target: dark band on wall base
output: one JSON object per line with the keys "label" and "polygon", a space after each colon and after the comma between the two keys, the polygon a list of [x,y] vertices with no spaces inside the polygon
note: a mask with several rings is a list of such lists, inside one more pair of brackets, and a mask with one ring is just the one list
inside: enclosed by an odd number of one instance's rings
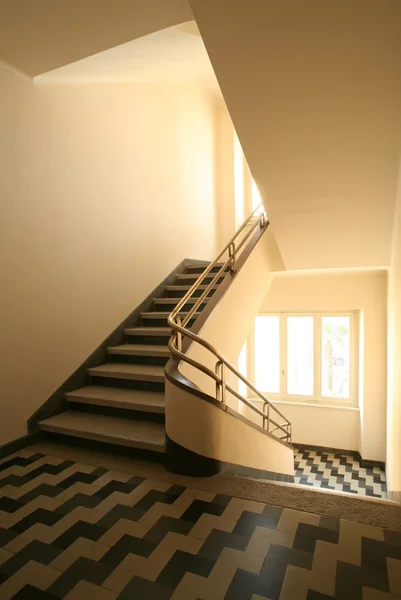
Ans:
{"label": "dark band on wall base", "polygon": [[42,437],[41,432],[33,432],[19,438],[15,439],[0,446],[0,459],[15,453],[39,441]]}
{"label": "dark band on wall base", "polygon": [[399,491],[389,491],[388,494],[388,499],[394,502],[401,504],[401,490]]}
{"label": "dark band on wall base", "polygon": [[262,479],[292,483],[294,482],[294,476],[262,470],[235,464],[203,456],[185,448],[174,441],[166,434],[166,466],[169,471],[183,475],[195,477],[206,477],[222,473],[257,479]]}

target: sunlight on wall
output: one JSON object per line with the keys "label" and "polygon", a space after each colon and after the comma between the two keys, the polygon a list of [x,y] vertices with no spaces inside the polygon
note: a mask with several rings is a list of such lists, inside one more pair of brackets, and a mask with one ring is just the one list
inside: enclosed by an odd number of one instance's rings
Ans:
{"label": "sunlight on wall", "polygon": [[237,135],[234,130],[234,186],[235,208],[235,226],[237,230],[244,220],[245,207],[244,182],[244,161],[242,148]]}
{"label": "sunlight on wall", "polygon": [[[242,375],[247,376],[247,342],[245,342],[238,357],[238,369]],[[247,396],[247,386],[240,380],[238,380],[238,389],[239,393],[243,396]],[[239,411],[241,411],[244,406],[242,402],[238,401],[239,403]]]}
{"label": "sunlight on wall", "polygon": [[323,311],[328,313],[347,312],[351,310],[360,310],[359,335],[359,395],[360,403],[359,407],[329,408],[317,406],[292,406],[288,403],[282,405],[284,413],[290,421],[294,420],[293,432],[295,441],[302,443],[355,450],[359,450],[364,459],[384,461],[386,441],[387,368],[386,362],[387,334],[387,272],[383,270],[337,273],[312,273],[275,275],[261,309],[271,313],[283,311],[298,313],[309,311]]}
{"label": "sunlight on wall", "polygon": [[256,184],[255,180],[252,178],[252,210],[256,209],[258,205],[262,202],[262,197],[261,199],[260,193]]}
{"label": "sunlight on wall", "polygon": [[[27,420],[116,327],[185,257],[211,261],[217,253],[215,213],[215,142],[216,114],[214,101],[196,85],[181,83],[66,85],[36,85],[0,65],[0,163],[7,176],[0,178],[0,245],[1,279],[0,312],[7,326],[6,343],[0,346],[2,415],[0,421],[0,444],[25,435]],[[23,341],[24,336],[35,341],[34,354]]]}
{"label": "sunlight on wall", "polygon": [[390,498],[401,503],[401,378],[401,245],[401,167],[400,173],[397,208],[395,214],[394,232],[391,267],[389,275],[388,300],[388,388],[387,411],[387,481]]}

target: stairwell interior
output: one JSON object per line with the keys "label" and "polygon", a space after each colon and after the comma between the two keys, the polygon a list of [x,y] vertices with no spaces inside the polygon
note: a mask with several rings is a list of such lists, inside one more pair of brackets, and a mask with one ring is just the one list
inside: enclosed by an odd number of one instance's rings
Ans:
{"label": "stairwell interior", "polygon": [[[163,296],[153,299],[153,311],[141,313],[141,325],[125,330],[126,344],[108,348],[109,362],[88,370],[90,385],[65,394],[68,410],[52,417],[39,422],[38,426],[41,431],[64,436],[79,438],[141,451],[141,456],[162,460],[165,453],[165,399],[164,395],[165,383],[164,367],[170,357],[168,346],[171,330],[167,323],[168,316],[173,308],[191,287],[205,268],[205,264],[200,263],[190,264],[185,266],[185,271],[177,274],[174,284],[166,286]],[[210,274],[197,292],[198,296],[215,275]],[[207,298],[198,309],[197,317],[207,303]],[[194,303],[193,299],[188,302],[187,307]],[[216,285],[208,297],[217,290]],[[185,308],[181,316],[185,317]]]}
{"label": "stairwell interior", "polygon": [[[159,254],[161,260],[165,248],[169,258],[159,269],[158,276],[167,271],[183,256],[197,256],[199,246],[199,256],[210,259],[216,254],[216,243],[223,245],[235,230],[234,223],[238,223],[235,207],[236,194],[232,164],[234,139],[232,123],[221,93],[217,101],[219,117],[219,136],[224,128],[230,134],[226,137],[222,136],[216,147],[209,143],[216,130],[207,127],[214,120],[215,105],[190,86],[159,85],[105,86],[103,94],[95,95],[93,86],[52,85],[40,86],[29,77],[24,77],[9,64],[0,64],[0,73],[4,104],[0,116],[4,116],[5,148],[16,148],[15,152],[6,151],[2,156],[3,169],[11,176],[2,178],[1,184],[5,184],[5,197],[10,199],[5,204],[6,227],[2,231],[2,240],[8,251],[10,266],[6,268],[2,297],[2,313],[8,328],[4,330],[5,349],[3,362],[4,372],[2,392],[5,418],[0,430],[1,442],[12,442],[24,434],[27,420],[48,396],[76,365],[70,355],[76,353],[78,364],[97,343],[92,343],[96,337],[93,333],[95,322],[99,321],[102,336],[114,327],[119,320],[111,310],[103,319],[102,312],[107,312],[100,305],[106,307],[116,299],[135,299],[134,306],[139,300],[132,288],[121,283],[131,268],[139,250],[145,255],[151,253],[155,238],[160,241]],[[274,179],[277,190],[269,200],[277,241],[284,240],[279,246],[284,254],[288,252],[294,271],[288,275],[296,280],[302,269],[318,270],[324,263],[329,271],[342,270],[344,257],[353,277],[357,280],[356,270],[371,268],[381,274],[373,277],[366,285],[367,290],[375,289],[380,298],[380,308],[388,305],[389,317],[387,322],[386,307],[381,312],[381,334],[376,359],[366,359],[358,406],[359,414],[353,419],[353,441],[351,446],[374,461],[382,463],[387,455],[396,482],[400,471],[397,467],[399,440],[397,425],[399,421],[399,384],[397,376],[397,348],[399,344],[399,276],[399,216],[392,219],[393,200],[386,205],[386,219],[374,218],[374,227],[370,230],[365,219],[342,219],[347,227],[347,235],[353,243],[356,230],[355,221],[362,232],[365,223],[369,234],[356,239],[354,243],[339,245],[340,259],[336,262],[337,252],[330,250],[331,244],[296,243],[300,235],[307,237],[307,232],[319,237],[326,225],[323,203],[321,212],[316,212],[317,204],[308,212],[307,196],[315,181],[314,176],[305,185],[302,207],[305,211],[302,215],[303,223],[308,222],[311,226],[298,228],[295,207],[296,194],[288,191],[289,205],[281,201],[284,182],[297,181],[289,175]],[[180,297],[186,293],[208,263],[188,264],[184,272],[177,274],[174,284],[168,284],[162,295],[154,299],[152,310],[141,314],[141,323],[126,330],[124,343],[108,348],[108,362],[88,368],[88,385],[65,393],[65,411],[40,420],[38,427],[43,434],[63,436],[69,443],[76,439],[96,443],[103,443],[105,448],[120,447],[126,452],[139,452],[151,458],[163,460],[166,453],[165,436],[165,385],[164,368],[170,356],[167,345],[171,332],[167,322],[168,316]],[[222,49],[230,53],[230,31],[235,31],[235,23],[225,23],[223,27],[210,29],[208,23],[213,22],[200,14],[206,8],[205,3],[193,1],[194,9],[199,3],[199,13],[196,17],[215,68],[224,87],[224,94],[247,152],[247,156],[264,197],[268,198],[267,192],[270,174],[265,168],[265,162],[257,153],[261,147],[270,148],[271,155],[278,156],[270,145],[276,138],[264,130],[266,146],[261,144],[257,135],[251,135],[256,129],[246,120],[255,117],[267,127],[269,123],[268,115],[264,115],[265,102],[258,103],[258,111],[242,110],[249,98],[265,98],[265,93],[250,94],[247,86],[237,89],[241,84],[237,73],[230,79],[231,63],[218,54]],[[296,447],[295,481],[303,485],[314,485],[315,474],[320,476],[320,469],[330,472],[330,477],[341,478],[343,469],[348,474],[343,477],[348,479],[357,461],[357,456],[336,455],[337,446],[329,455],[326,449],[312,448],[312,444],[298,443]],[[348,295],[350,307],[356,307],[365,313],[365,355],[367,346],[373,347],[378,342],[368,321],[374,320],[361,299],[355,295]],[[248,188],[254,183],[245,157],[241,154],[243,172],[242,191],[246,192],[241,208],[242,215],[249,212],[252,201]],[[322,189],[330,190],[330,178],[335,170],[330,159],[333,155],[331,146],[327,155],[321,155],[324,174],[329,178],[321,181]],[[385,36],[388,16],[381,22],[382,60],[396,42],[390,25],[392,37]],[[37,341],[37,350],[28,369],[20,365],[28,365],[29,353],[24,342],[24,336]],[[352,155],[354,172],[369,171],[365,167],[359,171],[359,158],[363,153],[354,151],[358,146],[350,144],[347,149]],[[337,169],[335,180],[339,185],[336,191],[337,198],[347,198],[346,189],[339,175],[349,170]],[[62,362],[60,356],[69,354],[70,371],[58,371],[53,379],[48,375]],[[382,141],[380,126],[371,136],[372,146],[387,157],[386,148],[376,143],[378,138]],[[79,336],[93,308],[95,316],[87,328],[89,345],[79,344],[86,335]],[[260,38],[255,36],[254,40],[241,38],[242,49],[251,52],[249,58],[251,63],[254,42]],[[312,112],[305,117],[306,143],[311,132],[308,123],[315,115],[312,102],[305,102]],[[237,8],[230,17],[241,22],[238,11],[244,10],[246,19],[256,20],[256,15],[247,13],[245,5]],[[383,227],[377,228],[385,222],[390,225],[394,222],[393,249],[390,257],[389,231]],[[356,115],[353,107],[344,108],[344,117],[365,119],[363,111]],[[60,300],[68,295],[71,289],[77,289],[77,299],[61,305]],[[388,255],[374,255],[375,244],[379,238],[381,247],[388,247]],[[369,466],[369,477],[381,479],[376,485],[383,485],[382,473]],[[164,159],[158,164],[146,164],[142,156],[154,158],[156,154]],[[282,103],[277,100],[278,119],[271,119],[279,128],[281,116],[288,123],[281,111]],[[142,210],[145,203],[154,206],[159,217],[156,222],[150,211]],[[289,416],[302,409],[288,405],[280,409]],[[386,127],[394,131],[395,113],[381,112],[390,115]],[[388,379],[384,373],[387,363],[382,358],[385,354],[386,335],[388,339]],[[382,382],[372,379],[371,373],[379,370],[376,365],[379,359]],[[224,31],[227,42],[224,46],[216,38],[216,33]],[[221,162],[215,181],[213,160],[217,156]],[[304,407],[304,422],[309,421],[309,416],[315,407]],[[386,75],[383,89],[387,90],[392,81],[390,70]],[[50,343],[55,326],[58,332],[56,349]],[[184,245],[178,257],[176,246],[173,253],[171,249],[178,240]],[[287,291],[297,288],[289,286],[285,295],[295,302],[297,294]],[[329,138],[323,123],[316,136],[324,135],[326,142]],[[89,285],[83,285],[82,281],[88,279],[85,272],[95,274]],[[141,151],[134,155],[135,148],[125,142],[133,139]],[[287,164],[276,165],[276,173],[286,172]],[[98,283],[107,278],[106,274],[110,275],[110,286],[103,286]],[[143,277],[143,291],[154,287]],[[364,190],[380,190],[379,186],[366,184]],[[77,235],[82,225],[82,231],[91,230],[91,236]],[[345,285],[342,281],[337,296],[345,295]],[[199,317],[208,303],[207,299],[194,317]],[[224,178],[219,171],[224,171],[224,161],[230,176]],[[188,119],[183,121],[181,108],[184,104]],[[276,60],[276,53],[270,52],[265,54],[271,60]],[[265,278],[260,280],[266,294],[268,284]],[[264,61],[263,53],[256,48],[258,60]],[[377,215],[377,210],[367,210],[365,216]],[[312,213],[320,218],[312,228]],[[20,177],[22,160],[24,156],[24,178]],[[363,36],[363,45],[367,44],[369,30]],[[224,192],[214,196],[214,188],[221,188]],[[332,94],[326,107],[333,108],[331,100],[337,94]],[[185,136],[186,132],[196,142],[192,145]],[[109,210],[112,198],[117,210]],[[390,142],[391,150],[395,154],[396,143]],[[142,244],[131,245],[131,239],[139,240]],[[324,107],[327,99],[322,96],[319,101]],[[189,231],[197,231],[197,236],[185,235]],[[316,287],[325,287],[324,277]],[[396,161],[392,159],[382,162],[395,165]],[[327,147],[309,143],[310,148]],[[145,273],[138,268],[132,276]],[[240,70],[250,71],[244,62]],[[163,190],[169,196],[160,201]],[[260,19],[260,28],[269,24]],[[364,98],[374,98],[374,94],[364,94]],[[314,294],[310,293],[309,303],[314,301]],[[252,27],[246,27],[242,32],[253,31]],[[209,138],[199,135],[207,130]],[[115,295],[109,291],[117,284]],[[41,223],[41,231],[36,230],[37,223]],[[30,75],[41,75],[34,69]],[[262,77],[253,83],[264,83]],[[288,93],[288,98],[294,99],[296,95]],[[183,217],[174,221],[171,215]],[[344,492],[349,487],[345,478]],[[56,318],[47,317],[56,311]],[[38,342],[42,336],[45,341],[42,345]],[[291,131],[287,141],[294,139]],[[396,188],[386,184],[386,190]],[[380,200],[383,194],[374,192]],[[148,174],[158,172],[157,178]],[[123,314],[129,311],[124,304]],[[361,142],[356,134],[354,142]],[[302,27],[296,30],[302,36]],[[133,199],[131,190],[138,195]],[[361,440],[355,442],[359,432]],[[363,86],[355,91],[362,93]],[[33,144],[25,143],[28,137]],[[196,293],[200,293],[206,288],[200,288]],[[187,305],[193,306],[194,298]],[[215,10],[211,4],[207,10]],[[332,126],[335,120],[325,124]],[[180,180],[180,172],[186,173]],[[261,74],[267,69],[259,68]],[[294,229],[287,228],[291,222]],[[102,302],[97,302],[102,293]],[[74,314],[74,305],[79,307]],[[81,106],[89,109],[80,111]],[[275,93],[281,89],[275,86]],[[141,230],[147,234],[141,237]],[[114,270],[120,274],[114,277]],[[399,485],[393,484],[393,491]],[[367,78],[371,83],[375,78]],[[210,295],[217,293],[215,288]],[[372,123],[375,119],[366,119]],[[293,441],[298,442],[296,435]]]}

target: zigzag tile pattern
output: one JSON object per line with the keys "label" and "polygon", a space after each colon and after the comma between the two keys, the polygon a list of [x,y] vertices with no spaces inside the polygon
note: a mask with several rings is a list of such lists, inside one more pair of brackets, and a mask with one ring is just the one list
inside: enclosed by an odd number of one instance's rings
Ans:
{"label": "zigzag tile pattern", "polygon": [[151,598],[155,600],[394,600],[401,597],[401,534],[379,528],[221,495],[69,461],[26,451],[0,462],[0,598],[24,600],[79,600],[90,597],[100,600],[126,600]]}
{"label": "zigzag tile pattern", "polygon": [[306,486],[339,491],[364,496],[386,499],[387,495],[386,475],[384,470],[377,466],[363,468],[355,453],[343,451],[329,452],[302,448],[294,446],[295,483]]}

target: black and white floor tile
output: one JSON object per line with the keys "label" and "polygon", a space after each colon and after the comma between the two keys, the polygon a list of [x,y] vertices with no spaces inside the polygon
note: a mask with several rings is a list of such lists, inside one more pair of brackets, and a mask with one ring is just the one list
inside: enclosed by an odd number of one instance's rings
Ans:
{"label": "black and white floor tile", "polygon": [[394,600],[401,598],[401,533],[380,528],[182,486],[167,480],[155,480],[72,461],[28,449],[0,463],[0,600],[79,600],[91,597],[96,600],[224,600]]}
{"label": "black and white floor tile", "polygon": [[354,453],[339,452],[329,452],[307,449],[295,446],[295,483],[312,487],[317,487],[371,497],[386,499],[387,495],[386,478],[384,470],[377,466],[367,468],[363,468]]}

